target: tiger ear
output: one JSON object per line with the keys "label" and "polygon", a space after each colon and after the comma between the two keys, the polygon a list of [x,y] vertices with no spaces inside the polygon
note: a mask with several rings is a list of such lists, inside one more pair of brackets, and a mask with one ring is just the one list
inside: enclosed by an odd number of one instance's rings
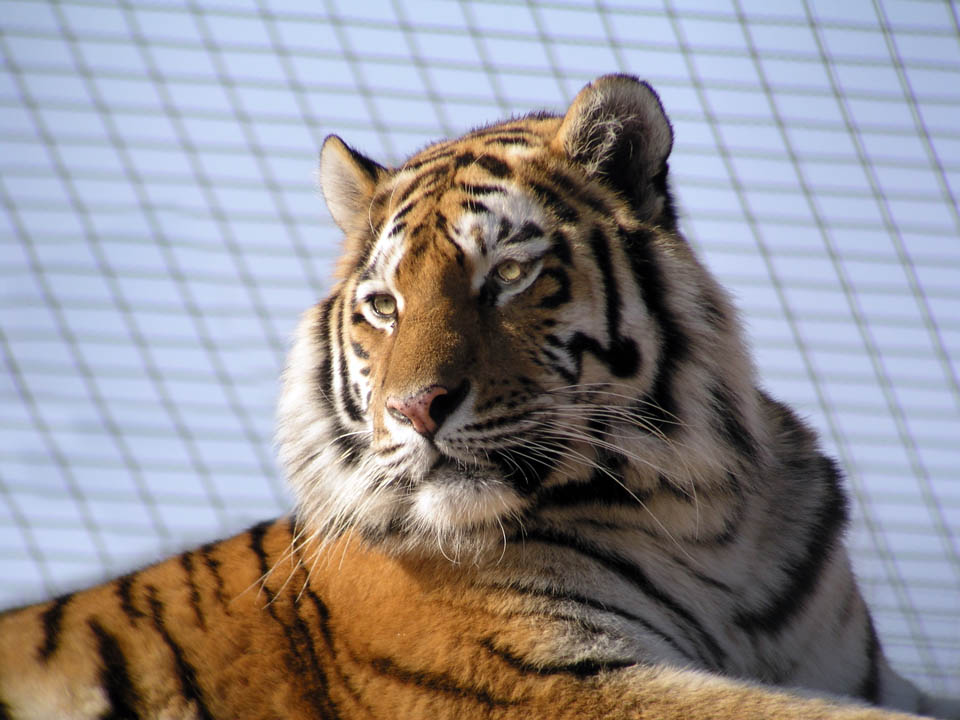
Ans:
{"label": "tiger ear", "polygon": [[325,139],[320,153],[319,180],[320,187],[330,213],[336,223],[346,235],[351,236],[362,233],[369,225],[369,209],[378,182],[387,172],[384,167],[351,148],[336,135],[330,135]]}
{"label": "tiger ear", "polygon": [[674,229],[677,220],[667,185],[668,159],[673,144],[673,132],[658,96],[648,84],[628,75],[615,74],[603,76],[583,88],[572,102],[553,141],[554,149],[564,154],[584,169],[588,175],[597,177],[611,185],[630,201],[640,218]]}

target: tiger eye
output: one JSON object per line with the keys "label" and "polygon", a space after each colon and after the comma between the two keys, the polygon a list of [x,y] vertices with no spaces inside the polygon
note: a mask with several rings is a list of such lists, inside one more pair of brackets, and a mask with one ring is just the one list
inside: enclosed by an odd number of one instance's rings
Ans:
{"label": "tiger eye", "polygon": [[395,298],[388,294],[380,294],[373,296],[370,300],[371,306],[375,313],[383,317],[392,317],[396,314],[397,308],[397,304]]}
{"label": "tiger eye", "polygon": [[523,268],[520,262],[513,260],[507,260],[496,267],[496,273],[499,279],[504,282],[509,283],[515,282],[521,278],[523,274]]}

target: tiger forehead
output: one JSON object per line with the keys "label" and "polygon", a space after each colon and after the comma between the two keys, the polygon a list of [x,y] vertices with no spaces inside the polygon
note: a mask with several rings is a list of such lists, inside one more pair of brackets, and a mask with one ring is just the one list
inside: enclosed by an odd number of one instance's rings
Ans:
{"label": "tiger forehead", "polygon": [[525,165],[534,157],[542,157],[559,119],[546,117],[528,118],[475,130],[458,139],[437,143],[412,156],[394,172],[390,181],[380,188],[372,203],[373,214],[378,215],[375,227],[382,228],[385,222],[396,215],[404,216],[413,209],[413,205],[440,195],[459,183],[466,183],[471,176],[476,182],[481,180],[508,181],[514,178],[516,169]]}

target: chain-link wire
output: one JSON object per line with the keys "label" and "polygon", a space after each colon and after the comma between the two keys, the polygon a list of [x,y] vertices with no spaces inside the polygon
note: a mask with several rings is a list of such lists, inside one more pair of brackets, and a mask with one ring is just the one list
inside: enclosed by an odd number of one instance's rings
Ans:
{"label": "chain-link wire", "polygon": [[896,668],[932,690],[960,694],[960,215],[960,13],[955,2],[890,0],[835,3],[824,0],[644,0],[640,2],[485,0],[389,0],[301,3],[290,0],[0,0],[0,575],[0,606],[27,601],[94,581],[288,509],[290,501],[274,463],[271,445],[273,405],[284,352],[298,315],[327,289],[339,238],[313,186],[319,142],[332,131],[383,162],[395,162],[429,142],[508,115],[544,108],[560,111],[583,84],[606,71],[638,73],[658,88],[676,130],[672,167],[685,233],[740,301],[767,389],[800,409],[821,431],[825,446],[845,467],[855,502],[853,560]]}

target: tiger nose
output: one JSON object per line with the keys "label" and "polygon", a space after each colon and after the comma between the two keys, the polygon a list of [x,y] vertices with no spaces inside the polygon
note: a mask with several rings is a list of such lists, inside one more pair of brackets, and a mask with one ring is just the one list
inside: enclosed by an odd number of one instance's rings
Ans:
{"label": "tiger nose", "polygon": [[466,380],[451,393],[444,385],[434,384],[415,394],[405,398],[389,397],[385,403],[389,413],[397,420],[411,423],[417,432],[427,437],[432,437],[437,431],[444,421],[460,404],[468,393],[469,384]]}

